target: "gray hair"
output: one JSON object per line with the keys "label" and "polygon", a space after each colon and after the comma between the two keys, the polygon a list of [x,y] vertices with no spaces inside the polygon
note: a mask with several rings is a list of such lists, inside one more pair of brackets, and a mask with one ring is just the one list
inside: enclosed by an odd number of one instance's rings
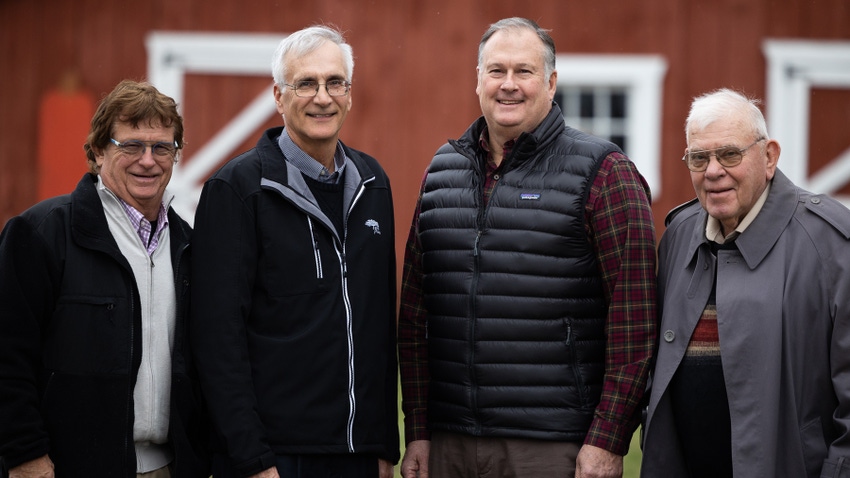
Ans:
{"label": "gray hair", "polygon": [[745,113],[745,120],[751,129],[755,139],[769,139],[765,119],[758,105],[760,101],[728,88],[723,88],[702,95],[694,99],[691,105],[690,111],[685,123],[685,131],[686,135],[695,130],[702,130],[714,122],[727,116],[732,112],[740,111]]}
{"label": "gray hair", "polygon": [[503,19],[490,25],[488,29],[483,35],[480,41],[478,51],[478,64],[479,70],[483,65],[483,50],[486,43],[495,33],[505,30],[517,30],[526,29],[535,33],[543,43],[545,48],[543,54],[545,76],[547,80],[555,69],[555,46],[554,41],[549,34],[549,30],[541,28],[537,23],[529,19],[517,17]]}
{"label": "gray hair", "polygon": [[346,43],[342,33],[331,27],[319,25],[306,28],[291,34],[281,41],[274,52],[271,65],[272,73],[275,83],[279,85],[284,85],[287,72],[285,58],[289,54],[301,57],[314,51],[328,41],[332,42],[339,46],[342,52],[346,76],[348,81],[352,81],[354,64],[352,47]]}

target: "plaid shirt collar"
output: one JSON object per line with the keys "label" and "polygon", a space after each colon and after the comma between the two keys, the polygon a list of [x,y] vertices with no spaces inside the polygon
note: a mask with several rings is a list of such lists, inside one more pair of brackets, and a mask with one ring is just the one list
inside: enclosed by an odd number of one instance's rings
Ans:
{"label": "plaid shirt collar", "polygon": [[497,182],[500,178],[502,167],[505,163],[504,159],[508,157],[515,145],[516,139],[509,140],[503,144],[503,161],[497,165],[494,160],[491,151],[489,143],[489,132],[487,127],[485,126],[479,138],[479,144],[482,154],[482,160],[484,164],[485,174],[484,184],[482,192],[482,197],[485,204],[488,203]]}
{"label": "plaid shirt collar", "polygon": [[[489,128],[485,125],[479,137],[479,146],[486,158],[487,174],[491,174],[500,168],[504,161],[497,166],[494,162],[489,143]],[[516,138],[508,141],[503,144],[503,160],[510,154],[516,142]]]}
{"label": "plaid shirt collar", "polygon": [[148,254],[152,255],[158,246],[161,233],[168,225],[167,211],[164,203],[161,202],[156,223],[156,229],[151,237],[151,230],[152,226],[151,222],[146,219],[142,213],[122,199],[118,198],[126,213],[134,229],[137,233]]}

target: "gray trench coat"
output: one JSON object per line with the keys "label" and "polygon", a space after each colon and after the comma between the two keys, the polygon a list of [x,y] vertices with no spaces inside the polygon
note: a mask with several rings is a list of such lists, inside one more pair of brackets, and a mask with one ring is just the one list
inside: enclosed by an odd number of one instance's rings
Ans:
{"label": "gray trench coat", "polygon": [[850,282],[850,212],[834,200],[799,189],[777,170],[768,198],[754,222],[736,240],[738,251],[721,250],[715,259],[705,240],[706,213],[696,201],[674,216],[660,242],[658,279],[660,335],[646,424],[642,468],[642,477],[686,478],[673,420],[668,386],[685,353],[691,335],[709,297],[716,268],[717,272],[717,313],[722,362],[730,410],[733,470],[736,477],[850,477]]}

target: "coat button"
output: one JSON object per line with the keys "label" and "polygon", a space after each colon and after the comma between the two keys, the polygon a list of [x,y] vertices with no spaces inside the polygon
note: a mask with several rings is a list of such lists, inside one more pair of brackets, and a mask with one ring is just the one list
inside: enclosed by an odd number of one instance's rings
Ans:
{"label": "coat button", "polygon": [[819,204],[821,202],[820,198],[816,197],[812,197],[814,198],[811,198],[811,203],[815,204]]}
{"label": "coat button", "polygon": [[672,342],[675,338],[675,334],[672,330],[668,330],[664,332],[663,336],[665,341],[669,343],[670,342]]}

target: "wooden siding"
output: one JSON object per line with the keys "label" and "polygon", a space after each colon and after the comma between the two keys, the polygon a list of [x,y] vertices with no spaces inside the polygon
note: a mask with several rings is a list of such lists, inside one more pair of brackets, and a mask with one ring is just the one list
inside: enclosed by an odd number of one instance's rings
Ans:
{"label": "wooden siding", "polygon": [[[108,0],[0,0],[0,149],[0,225],[36,201],[38,114],[40,100],[69,72],[77,72],[83,88],[98,99],[123,78],[143,79],[147,69],[144,37],[151,30],[285,33],[316,23],[332,23],[344,30],[356,54],[352,109],[342,133],[344,142],[378,157],[392,178],[395,200],[399,253],[405,240],[422,173],[436,148],[449,137],[457,137],[480,113],[474,90],[477,41],[490,23],[506,16],[526,16],[551,29],[560,53],[661,54],[669,63],[664,85],[661,147],[663,195],[653,204],[659,235],[664,214],[673,206],[694,196],[687,174],[679,160],[684,146],[683,123],[691,97],[722,86],[734,87],[763,98],[765,93],[765,61],[760,45],[765,38],[816,39],[850,39],[850,3],[844,0],[645,0],[641,2],[538,0],[318,0],[311,2],[276,1],[152,0],[130,4]],[[270,87],[269,79],[197,75],[187,78],[184,106],[188,157],[263,87]],[[812,114],[812,168],[847,148],[848,92],[816,90],[812,104],[823,111]],[[80,175],[86,168],[80,140],[70,147],[67,160],[79,162]],[[272,117],[266,126],[278,125],[280,118]],[[239,149],[251,148],[253,138]]]}

